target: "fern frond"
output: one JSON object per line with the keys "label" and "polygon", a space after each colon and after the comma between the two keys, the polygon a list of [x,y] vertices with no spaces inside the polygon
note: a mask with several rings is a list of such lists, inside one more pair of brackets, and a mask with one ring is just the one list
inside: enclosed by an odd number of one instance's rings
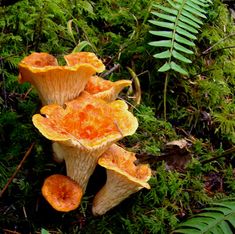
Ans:
{"label": "fern frond", "polygon": [[232,200],[225,200],[221,202],[215,203],[213,203],[210,207],[203,209],[203,212],[194,216],[194,217],[179,225],[177,229],[172,232],[175,233],[181,233],[200,234],[219,233],[230,234],[234,233],[235,223],[235,199],[230,199]]}
{"label": "fern frond", "polygon": [[[169,70],[173,70],[178,72],[184,75],[187,75],[187,71],[186,71],[177,63],[181,62],[186,63],[191,63],[191,60],[187,58],[184,54],[194,54],[193,50],[189,48],[195,46],[195,44],[192,40],[198,39],[195,36],[203,23],[200,18],[206,18],[206,9],[212,1],[208,0],[167,0],[169,6],[164,6],[157,4],[153,4],[153,9],[151,13],[158,18],[153,20],[149,20],[150,23],[160,28],[163,28],[163,30],[154,30],[148,31],[153,35],[164,38],[159,40],[148,43],[152,46],[166,48],[168,49],[156,54],[153,57],[161,59],[166,59],[165,64],[159,68],[158,72],[165,72]],[[156,11],[160,9],[160,12]]]}

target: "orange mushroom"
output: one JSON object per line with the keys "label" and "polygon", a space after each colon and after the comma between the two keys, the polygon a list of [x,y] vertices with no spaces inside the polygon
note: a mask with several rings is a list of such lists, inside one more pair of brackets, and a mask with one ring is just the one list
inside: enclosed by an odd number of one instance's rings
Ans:
{"label": "orange mushroom", "polygon": [[66,176],[57,174],[48,177],[44,182],[44,183],[42,187],[42,193],[44,197],[48,202],[55,210],[64,212],[68,212],[77,208],[80,204],[83,193],[82,192],[82,188],[74,181],[70,178]]}
{"label": "orange mushroom", "polygon": [[97,72],[102,72],[105,68],[104,64],[97,58],[95,54],[88,52],[80,52],[65,56],[65,60],[69,56],[76,56],[77,59],[72,62],[74,63],[69,62],[67,66],[59,66],[56,59],[52,55],[45,53],[33,53],[22,60],[19,65],[19,82],[22,83],[27,81],[31,83],[36,88],[38,92],[42,102],[44,105],[54,103],[63,105],[67,101],[72,100],[77,97],[84,89],[89,77],[93,75]]}
{"label": "orange mushroom", "polygon": [[120,147],[114,144],[98,159],[98,164],[107,169],[107,179],[106,183],[100,191],[96,195],[93,202],[92,213],[95,215],[102,215],[117,205],[132,194],[138,191],[143,188],[151,189],[147,182],[151,176],[151,171],[148,165],[135,165],[134,162],[136,159],[135,154],[127,151]]}
{"label": "orange mushroom", "polygon": [[85,92],[86,91],[91,94],[98,98],[100,98],[108,102],[113,101],[118,97],[118,95],[121,91],[124,88],[131,85],[132,82],[129,80],[121,80],[114,82],[107,80],[104,79],[98,76],[93,76],[89,78],[85,88]]}
{"label": "orange mushroom", "polygon": [[88,181],[96,166],[99,156],[113,143],[119,140],[125,136],[133,134],[136,130],[138,126],[137,120],[132,113],[128,111],[128,107],[126,103],[120,100],[109,103],[94,97],[86,92],[82,92],[78,98],[70,102],[66,102],[64,107],[54,104],[44,106],[41,110],[42,115],[38,114],[33,116],[33,123],[46,138],[55,142],[53,146],[55,153],[60,159],[64,158],[66,165],[67,175],[76,181],[83,189],[85,191]]}

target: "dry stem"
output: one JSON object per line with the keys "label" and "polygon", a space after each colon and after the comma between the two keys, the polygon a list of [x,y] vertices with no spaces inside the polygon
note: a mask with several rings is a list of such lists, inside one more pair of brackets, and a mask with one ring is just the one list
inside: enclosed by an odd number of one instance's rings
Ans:
{"label": "dry stem", "polygon": [[0,199],[3,195],[3,194],[7,189],[9,185],[12,181],[21,168],[24,162],[31,152],[35,143],[32,143],[31,145],[25,154],[23,158],[17,167],[15,171],[10,178],[0,193]]}

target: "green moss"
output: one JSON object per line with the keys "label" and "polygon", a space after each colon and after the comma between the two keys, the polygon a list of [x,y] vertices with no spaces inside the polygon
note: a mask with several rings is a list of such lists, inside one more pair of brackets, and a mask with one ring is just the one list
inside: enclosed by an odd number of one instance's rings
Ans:
{"label": "green moss", "polygon": [[[138,0],[133,2],[104,0],[100,1],[75,1],[59,0],[53,1],[43,0],[37,1],[23,0],[0,9],[0,28],[1,32],[0,39],[0,145],[0,188],[2,189],[16,169],[30,145],[35,142],[34,148],[0,201],[0,211],[4,213],[0,218],[0,226],[9,229],[18,231],[23,233],[39,231],[43,227],[50,231],[62,233],[169,233],[183,219],[212,200],[225,196],[234,195],[234,163],[231,156],[203,164],[203,160],[211,159],[234,144],[234,121],[235,51],[227,46],[234,45],[234,24],[225,5],[218,0],[211,6],[206,24],[201,30],[193,63],[188,69],[191,77],[187,78],[173,74],[169,83],[168,98],[168,122],[162,120],[162,97],[164,80],[162,74],[157,73],[158,61],[152,58],[151,48],[146,44],[150,41],[148,20],[151,1]],[[109,78],[115,80],[122,78],[130,79],[126,66],[130,66],[136,73],[140,81],[143,95],[143,102],[132,111],[139,121],[139,128],[135,134],[124,139],[122,143],[132,151],[141,154],[161,155],[167,142],[177,139],[186,138],[193,145],[189,149],[193,159],[183,171],[169,170],[164,163],[152,163],[153,176],[150,181],[151,190],[141,190],[101,217],[93,217],[91,213],[92,200],[97,189],[89,187],[78,210],[65,214],[54,211],[43,199],[40,191],[44,179],[49,175],[55,173],[65,174],[65,164],[57,164],[52,160],[51,143],[42,137],[32,124],[31,116],[39,111],[41,105],[35,90],[31,90],[30,84],[18,84],[18,62],[32,51],[45,51],[56,55],[60,61],[64,54],[70,53],[79,42],[86,40],[93,46],[84,48],[96,52],[106,63],[108,70],[116,63],[120,63],[120,70],[114,72]],[[204,120],[202,115],[205,111],[211,118]],[[72,19],[72,30],[68,30],[67,23]],[[210,47],[212,47],[208,54],[201,54]],[[98,179],[93,177],[91,182],[96,184]],[[101,176],[101,183],[106,179]],[[221,181],[221,186],[216,185]],[[27,215],[25,218],[24,209]]]}
{"label": "green moss", "polygon": [[178,137],[177,136],[173,128],[169,122],[166,122],[160,119],[156,118],[154,110],[155,109],[148,106],[143,105],[139,105],[135,110],[134,113],[137,118],[139,122],[139,126],[136,133],[132,136],[128,138],[128,144],[133,145],[131,146],[135,148],[135,150],[143,153],[158,154],[165,143],[174,139]]}

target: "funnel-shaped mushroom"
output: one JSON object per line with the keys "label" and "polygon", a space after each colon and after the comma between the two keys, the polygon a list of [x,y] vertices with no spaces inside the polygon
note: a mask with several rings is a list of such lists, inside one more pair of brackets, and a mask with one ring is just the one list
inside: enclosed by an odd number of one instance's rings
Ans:
{"label": "funnel-shaped mushroom", "polygon": [[49,176],[45,181],[42,187],[42,193],[44,197],[55,210],[59,211],[68,212],[75,209],[79,206],[83,194],[82,192],[82,188],[74,181],[70,178],[66,176],[57,174]]}
{"label": "funnel-shaped mushroom", "polygon": [[134,162],[136,159],[135,154],[127,151],[117,145],[113,144],[98,160],[98,164],[107,169],[107,179],[106,183],[100,191],[96,195],[94,199],[93,204],[92,211],[94,215],[103,215],[109,210],[117,205],[132,194],[138,191],[143,188],[151,189],[147,182],[151,176],[151,171],[148,165],[135,165]]}
{"label": "funnel-shaped mushroom", "polygon": [[86,91],[91,94],[98,98],[100,98],[108,102],[113,101],[118,97],[118,95],[121,91],[124,88],[131,85],[132,82],[129,80],[121,80],[114,82],[107,80],[97,76],[93,76],[91,77],[90,77],[86,85],[85,90]]}
{"label": "funnel-shaped mushroom", "polygon": [[84,192],[90,176],[93,172],[97,163],[98,157],[113,143],[119,140],[125,136],[133,134],[136,130],[138,126],[137,120],[132,113],[128,111],[128,107],[126,103],[120,100],[109,103],[94,97],[86,92],[82,92],[82,94],[75,100],[65,103],[64,107],[55,104],[44,106],[41,110],[42,115],[38,114],[33,116],[33,123],[45,137],[55,142],[53,147],[56,155],[61,159],[64,158],[65,160],[67,171],[67,175],[79,183]]}
{"label": "funnel-shaped mushroom", "polygon": [[105,68],[102,62],[97,58],[95,54],[88,52],[81,52],[73,54],[78,58],[72,63],[70,63],[66,66],[59,66],[56,59],[53,56],[46,53],[33,53],[22,60],[19,65],[19,82],[22,83],[27,81],[31,83],[36,88],[38,92],[42,102],[44,105],[52,103],[63,104],[67,101],[72,100],[77,97],[84,89],[89,77],[93,75],[97,72],[102,72]]}

